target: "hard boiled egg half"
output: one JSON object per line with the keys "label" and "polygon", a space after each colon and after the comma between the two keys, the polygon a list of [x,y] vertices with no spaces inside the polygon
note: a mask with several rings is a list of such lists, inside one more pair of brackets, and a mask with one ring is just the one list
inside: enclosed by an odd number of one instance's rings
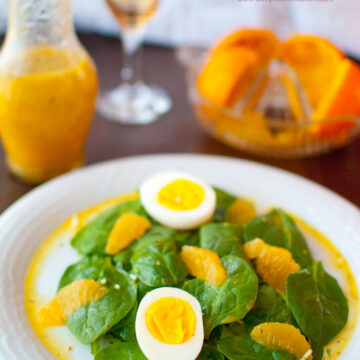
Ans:
{"label": "hard boiled egg half", "polygon": [[180,230],[185,230],[195,228],[208,221],[213,216],[216,205],[216,195],[213,189],[200,179],[191,175],[185,173],[173,171],[157,173],[147,179],[140,187],[140,199],[142,204],[148,213],[156,220],[163,225]]}
{"label": "hard boiled egg half", "polygon": [[137,341],[144,355],[150,360],[195,360],[202,349],[204,338],[203,324],[201,307],[197,299],[187,292],[178,288],[166,287],[162,287],[151,291],[144,297],[140,303],[136,317],[135,328]]}

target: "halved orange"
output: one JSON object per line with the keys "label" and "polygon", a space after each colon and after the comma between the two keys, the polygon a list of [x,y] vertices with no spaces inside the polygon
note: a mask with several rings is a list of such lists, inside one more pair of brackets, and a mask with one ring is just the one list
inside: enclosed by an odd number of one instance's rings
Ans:
{"label": "halved orange", "polygon": [[276,55],[279,46],[279,42],[275,34],[271,31],[267,29],[260,29],[247,28],[243,29],[239,29],[232,32],[224,37],[213,47],[212,52],[217,52],[222,51],[229,48],[244,48],[255,51],[259,56],[259,61],[264,65],[272,58]]}
{"label": "halved orange", "polygon": [[275,350],[282,349],[286,349],[298,359],[305,360],[312,360],[313,357],[311,348],[305,337],[301,334],[300,330],[291,325],[283,323],[267,322],[268,323],[263,323],[255,327],[251,332],[251,337],[266,346]]}
{"label": "halved orange", "polygon": [[270,286],[282,292],[285,292],[285,285],[287,277],[294,271],[300,270],[300,266],[294,260],[291,253],[286,249],[270,245],[266,243],[261,239],[255,239],[244,244],[244,250],[249,259],[256,259],[256,270]]}
{"label": "halved orange", "polygon": [[344,58],[344,54],[330,42],[320,37],[307,35],[295,35],[283,43],[280,48],[280,58],[288,64],[295,70],[314,110],[317,109],[319,105],[322,101],[329,86],[333,82],[340,64]]}
{"label": "halved orange", "polygon": [[258,74],[277,52],[279,44],[278,40],[275,34],[268,30],[262,29],[242,29],[231,33],[220,41],[215,47],[210,50],[208,60],[198,78],[197,86],[200,93],[205,97],[215,104],[227,107],[233,107],[237,100],[246,93]]}
{"label": "halved orange", "polygon": [[211,54],[211,55],[198,77],[197,82],[197,87],[200,94],[213,103],[217,105],[231,108],[235,104],[236,100],[244,94],[251,84],[258,70],[258,57],[254,51],[244,48],[230,48]]}
{"label": "halved orange", "polygon": [[37,317],[39,322],[48,327],[53,326],[60,326],[65,325],[67,317],[81,306],[90,304],[92,302],[100,300],[107,294],[108,290],[100,285],[100,283],[96,281],[87,279],[83,279],[75,281],[61,289],[55,297],[38,312]]}
{"label": "halved orange", "polygon": [[343,59],[338,66],[333,76],[332,83],[326,84],[326,88],[323,93],[323,98],[315,110],[313,115],[315,120],[323,120],[331,116],[338,115],[360,115],[360,67],[354,62],[349,59]]}
{"label": "halved orange", "polygon": [[117,254],[121,250],[125,248],[131,244],[135,240],[144,235],[147,230],[151,227],[150,221],[146,218],[142,216],[132,213],[128,213],[121,216],[114,226],[110,234],[107,242],[106,251],[107,254],[112,255]]}
{"label": "halved orange", "polygon": [[205,282],[211,285],[218,286],[226,279],[226,270],[223,266],[219,257],[218,254],[210,250],[201,248],[194,246],[183,246],[180,256],[188,268],[191,275],[197,278],[205,280]]}

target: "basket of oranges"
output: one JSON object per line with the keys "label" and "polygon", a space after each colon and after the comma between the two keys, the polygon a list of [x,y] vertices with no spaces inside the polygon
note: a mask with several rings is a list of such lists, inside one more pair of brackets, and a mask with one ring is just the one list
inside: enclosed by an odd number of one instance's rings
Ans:
{"label": "basket of oranges", "polygon": [[360,132],[360,67],[330,42],[320,37],[308,35],[295,35],[284,41],[280,41],[274,33],[265,29],[241,29],[233,32],[219,41],[208,50],[192,47],[183,47],[178,50],[178,57],[187,69],[188,92],[197,118],[205,130],[221,141],[233,147],[263,156],[283,158],[294,158],[320,154],[345,145],[354,139]]}

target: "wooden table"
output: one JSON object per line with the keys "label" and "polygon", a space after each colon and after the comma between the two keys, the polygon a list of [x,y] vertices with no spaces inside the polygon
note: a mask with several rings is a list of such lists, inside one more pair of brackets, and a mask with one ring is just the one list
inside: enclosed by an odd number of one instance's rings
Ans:
{"label": "wooden table", "polygon": [[[327,155],[301,160],[270,160],[254,157],[231,149],[207,136],[197,123],[186,95],[184,72],[180,64],[176,61],[173,50],[160,47],[146,46],[144,52],[144,77],[148,83],[156,84],[166,89],[169,93],[173,101],[173,109],[158,121],[152,124],[144,126],[124,126],[109,122],[96,115],[90,133],[86,149],[87,163],[93,163],[109,159],[133,155],[156,153],[191,153],[214,154],[250,159],[285,169],[315,181],[331,189],[360,206],[360,138],[347,147]],[[102,89],[114,87],[117,83],[121,60],[121,52],[119,40],[93,35],[85,35],[80,38],[97,63]],[[33,188],[29,185],[23,184],[13,179],[8,175],[3,158],[2,149],[0,149],[0,213],[4,210],[18,198]]]}

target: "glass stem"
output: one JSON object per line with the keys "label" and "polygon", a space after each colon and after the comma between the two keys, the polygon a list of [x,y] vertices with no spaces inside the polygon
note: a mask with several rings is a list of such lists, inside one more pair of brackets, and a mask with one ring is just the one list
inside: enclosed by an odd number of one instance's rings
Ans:
{"label": "glass stem", "polygon": [[141,81],[141,45],[142,45],[145,33],[145,27],[124,27],[122,33],[123,55],[123,64],[121,70],[121,78],[122,82],[129,85],[133,85]]}

